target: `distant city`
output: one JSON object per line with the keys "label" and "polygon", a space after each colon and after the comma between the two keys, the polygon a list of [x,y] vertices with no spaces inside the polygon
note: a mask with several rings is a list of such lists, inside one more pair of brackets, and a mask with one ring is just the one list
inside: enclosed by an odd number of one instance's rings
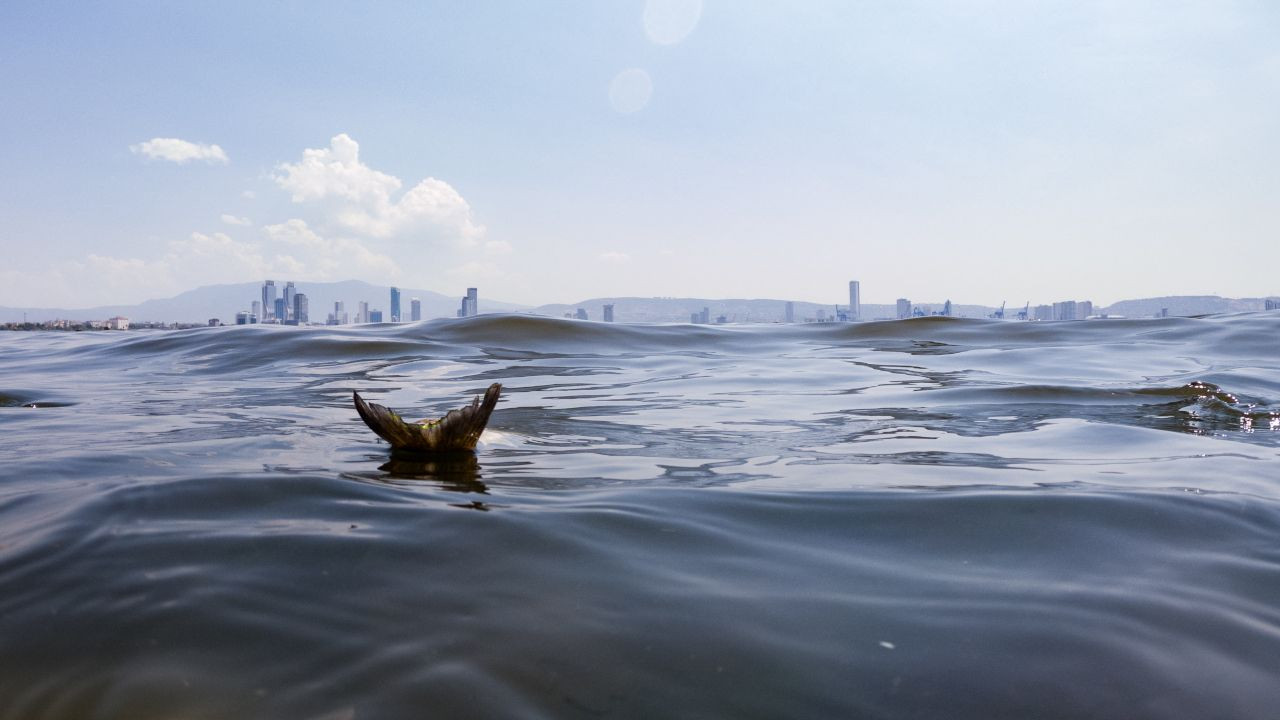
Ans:
{"label": "distant city", "polygon": [[[522,313],[602,322],[685,322],[696,325],[742,323],[821,323],[893,320],[927,317],[961,317],[1024,321],[1072,321],[1126,317],[1162,317],[1280,309],[1280,297],[1234,299],[1215,296],[1174,296],[1121,301],[1099,309],[1091,300],[1063,300],[1047,304],[997,307],[955,304],[949,299],[939,304],[922,304],[900,297],[892,304],[863,304],[860,280],[848,281],[848,303],[831,305],[785,300],[724,300],[654,297],[599,298],[569,305],[521,306],[494,301],[488,312]],[[229,316],[236,325],[269,324],[303,326],[415,322],[445,316],[448,298],[428,290],[412,291],[426,296],[431,310],[424,316],[423,300],[416,296],[408,298],[408,314],[404,313],[404,297],[400,287],[380,287],[361,282],[315,283],[318,294],[334,304],[323,320],[313,315],[311,298],[293,280],[280,284],[270,278],[257,287],[256,297]],[[198,322],[203,315],[183,310],[186,322],[131,321],[127,314],[144,306],[117,306],[100,316],[107,319],[84,319],[90,311],[67,311],[32,308],[1,308],[9,317],[0,330],[119,330],[153,328],[168,329],[227,325],[220,316]],[[480,315],[478,288],[470,287],[457,301],[453,317],[464,318]],[[354,315],[347,310],[347,301],[334,298],[336,294],[385,293],[387,311],[363,298],[356,301]],[[200,303],[212,315],[235,297],[222,292],[222,301]],[[209,286],[184,293],[181,297],[208,295],[234,286]],[[153,309],[171,301],[158,300],[146,302],[143,317],[166,317]],[[77,313],[80,320],[56,319],[58,313]],[[46,317],[36,322],[28,322],[27,310]]]}
{"label": "distant city", "polygon": [[[311,322],[308,295],[297,292],[294,281],[287,281],[278,298],[275,280],[265,280],[261,288],[261,297],[252,301],[250,309],[238,311],[235,315],[235,325],[260,324],[304,325],[317,324]],[[402,313],[402,293],[398,287],[392,286],[389,290],[389,317],[385,316],[381,309],[371,308],[368,301],[358,300],[354,324],[399,323],[407,320]],[[468,288],[455,315],[460,318],[471,317],[479,314],[478,289]],[[334,306],[323,324],[332,326],[353,324],[352,318],[346,309],[345,301],[335,301]],[[413,296],[410,300],[410,313],[407,321],[414,322],[422,320],[422,304],[419,298]],[[206,323],[210,326],[218,326],[222,324],[221,318],[212,318]]]}

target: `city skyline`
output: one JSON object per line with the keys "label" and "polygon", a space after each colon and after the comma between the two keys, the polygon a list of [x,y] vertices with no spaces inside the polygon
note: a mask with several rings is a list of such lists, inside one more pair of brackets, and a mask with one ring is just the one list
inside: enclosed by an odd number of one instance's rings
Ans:
{"label": "city skyline", "polygon": [[[1262,296],[1272,292],[1269,268],[1280,262],[1271,208],[1278,149],[1267,130],[1280,120],[1280,101],[1272,91],[1280,58],[1272,7],[1231,3],[1027,4],[705,4],[696,0],[574,5],[556,13],[501,0],[491,9],[434,3],[345,9],[251,4],[0,7],[4,97],[24,111],[0,116],[7,162],[0,172],[1,306],[39,295],[49,307],[133,303],[197,286],[274,276],[314,283],[356,277],[388,286],[436,288],[453,297],[476,285],[503,288],[503,299],[526,304],[605,295],[777,296],[824,303],[850,272],[871,279],[862,302],[944,293],[990,305],[1036,297],[1089,297],[1099,304],[1166,294]],[[1222,274],[1188,261],[1219,248],[1251,260]],[[147,30],[157,23],[184,28],[185,43]],[[86,47],[100,60],[91,66],[74,61]]]}
{"label": "city skyline", "polygon": [[[775,303],[780,307],[778,321],[795,314],[795,306],[787,311],[785,305],[805,305],[822,311],[816,317],[836,321],[845,321],[855,318],[870,320],[927,315],[953,315],[961,317],[988,317],[1016,319],[1071,319],[1099,314],[1137,312],[1139,316],[1153,313],[1151,303],[1162,302],[1155,308],[1175,315],[1204,314],[1270,309],[1280,299],[1276,295],[1248,298],[1185,295],[1126,299],[1111,305],[1130,308],[1119,310],[1087,300],[1054,300],[1048,305],[1041,296],[1027,301],[1004,301],[999,305],[973,304],[942,297],[942,293],[932,293],[927,301],[898,299],[907,306],[907,311],[895,310],[891,304],[871,303],[861,307],[861,280],[850,280],[847,284],[849,305],[836,302],[817,303],[765,297],[745,298],[684,297],[687,303],[701,303],[685,311],[684,317],[710,303],[722,307],[733,307],[735,303]],[[0,316],[7,322],[26,321],[30,312],[45,322],[62,318],[83,321],[121,314],[150,323],[176,322],[187,323],[204,312],[219,315],[225,324],[227,308],[243,307],[243,317],[269,323],[281,318],[284,324],[290,323],[292,314],[286,308],[284,296],[271,300],[275,289],[282,288],[293,298],[300,292],[296,282],[269,279],[260,283],[202,286],[168,298],[152,299],[132,309],[128,306],[109,306],[84,309],[0,306]],[[388,298],[395,304],[395,294],[406,296],[404,289],[393,286],[377,286],[357,281],[310,283],[306,286],[321,288],[320,307],[334,306],[334,312],[322,314],[315,322],[350,323],[350,317],[345,311],[345,303],[356,297],[374,297],[375,310],[380,310],[376,298]],[[475,297],[475,287],[449,310],[444,309],[451,302],[444,294],[419,288],[411,291],[411,313],[423,319],[423,301],[418,295],[426,293],[431,308],[425,318],[462,316]],[[226,295],[225,289],[247,287],[252,289],[227,302],[205,304],[206,311],[173,314],[173,310],[147,311],[146,306],[164,307],[171,303],[180,308],[196,296]],[[572,305],[590,304],[595,314],[607,311],[601,303],[621,302],[626,315],[633,313],[637,302],[644,304],[681,299],[667,296],[618,296],[575,300]],[[528,306],[493,299],[485,312],[523,312],[543,308],[566,307],[565,303]],[[728,322],[760,320],[759,309],[743,312],[741,308],[727,313]],[[650,310],[640,312],[649,321],[677,321],[678,317],[655,318]],[[309,307],[316,305],[318,299],[308,296]],[[1149,309],[1135,312],[1136,303]],[[243,299],[249,296],[256,298],[247,304]],[[263,311],[274,304],[274,312]],[[559,315],[563,311],[557,310],[550,314]]]}

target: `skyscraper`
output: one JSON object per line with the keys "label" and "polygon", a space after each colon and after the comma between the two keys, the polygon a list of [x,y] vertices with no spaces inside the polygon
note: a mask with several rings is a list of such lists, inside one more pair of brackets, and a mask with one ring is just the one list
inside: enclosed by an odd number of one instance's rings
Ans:
{"label": "skyscraper", "polygon": [[293,319],[294,297],[296,294],[296,288],[294,282],[288,281],[285,286],[283,293],[285,315],[276,319],[280,322],[285,322]]}
{"label": "skyscraper", "polygon": [[360,301],[358,304],[357,323],[362,324],[370,322],[368,302],[364,301]]}
{"label": "skyscraper", "polygon": [[944,304],[942,315],[949,317],[953,315],[953,306],[951,300],[947,299]]}
{"label": "skyscraper", "polygon": [[306,325],[309,321],[309,305],[307,295],[300,293],[294,294],[294,309],[292,322],[296,325]]}
{"label": "skyscraper", "polygon": [[264,319],[263,310],[263,306],[261,302],[256,300],[252,302],[252,314],[261,319]]}
{"label": "skyscraper", "polygon": [[401,294],[399,288],[392,286],[390,289],[390,321],[393,323],[401,322]]}
{"label": "skyscraper", "polygon": [[468,316],[473,316],[478,315],[478,293],[477,288],[472,287],[467,289],[467,298],[469,305],[469,311]]}
{"label": "skyscraper", "polygon": [[614,304],[605,304],[603,307],[603,321],[610,323],[614,322]]}
{"label": "skyscraper", "polygon": [[857,321],[861,319],[860,304],[860,282],[855,280],[849,282],[849,312],[848,317],[850,321]]}
{"label": "skyscraper", "polygon": [[411,320],[415,322],[422,320],[421,313],[421,301],[416,297],[411,299]]}
{"label": "skyscraper", "polygon": [[896,302],[896,317],[899,319],[903,319],[910,318],[912,314],[912,308],[910,300],[905,298],[899,298]]}
{"label": "skyscraper", "polygon": [[283,297],[276,297],[273,302],[273,314],[274,322],[282,324],[286,321],[287,313],[285,306],[285,301]]}
{"label": "skyscraper", "polygon": [[266,280],[263,285],[261,292],[262,296],[261,300],[263,313],[260,317],[264,322],[271,318],[275,308],[276,292],[276,288],[274,280]]}
{"label": "skyscraper", "polygon": [[335,301],[333,316],[335,325],[341,325],[346,324],[345,314],[345,306],[343,301]]}

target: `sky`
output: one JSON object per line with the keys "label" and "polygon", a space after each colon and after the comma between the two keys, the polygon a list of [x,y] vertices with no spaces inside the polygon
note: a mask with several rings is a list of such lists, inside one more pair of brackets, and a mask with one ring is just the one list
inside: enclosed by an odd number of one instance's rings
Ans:
{"label": "sky", "polygon": [[848,280],[860,280],[863,302],[1041,303],[1183,294],[1280,295],[1280,4],[1269,2],[1122,2],[626,0],[173,3],[140,1],[0,3],[0,306],[75,307],[132,303],[218,282],[359,280],[461,295],[470,285],[494,299],[533,305],[603,296],[739,297],[846,303]]}

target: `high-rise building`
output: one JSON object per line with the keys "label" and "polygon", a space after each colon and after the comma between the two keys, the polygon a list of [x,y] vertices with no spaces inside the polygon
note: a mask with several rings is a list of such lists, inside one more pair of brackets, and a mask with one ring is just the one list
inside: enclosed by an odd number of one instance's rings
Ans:
{"label": "high-rise building", "polygon": [[260,315],[264,322],[270,319],[276,306],[276,288],[274,280],[266,280],[263,285],[261,292],[262,296],[261,301],[262,305],[262,309],[265,315]]}
{"label": "high-rise building", "polygon": [[860,282],[855,280],[849,282],[849,310],[848,317],[849,321],[857,321],[861,320],[860,302]]}
{"label": "high-rise building", "polygon": [[786,323],[795,323],[795,311],[794,302],[788,300],[785,304],[784,317]]}
{"label": "high-rise building", "polygon": [[471,317],[478,314],[478,296],[476,288],[468,288],[466,296],[462,298],[459,309],[457,313],[457,317]]}
{"label": "high-rise building", "polygon": [[911,317],[912,307],[910,300],[905,298],[899,298],[896,302],[896,317],[899,319],[906,319]]}
{"label": "high-rise building", "polygon": [[289,320],[293,320],[294,298],[297,292],[294,282],[288,280],[283,291],[284,306],[286,315],[278,319],[281,323]]}
{"label": "high-rise building", "polygon": [[603,307],[603,321],[609,323],[614,322],[614,304],[605,304]]}
{"label": "high-rise building", "polygon": [[368,311],[369,318],[369,322],[374,323],[383,323],[383,314],[381,310],[376,309]]}
{"label": "high-rise building", "polygon": [[394,323],[401,323],[401,293],[398,287],[390,287],[390,321]]}
{"label": "high-rise building", "polygon": [[260,318],[264,318],[263,313],[263,306],[261,302],[256,300],[252,302],[252,314]]}
{"label": "high-rise building", "polygon": [[1038,321],[1044,321],[1053,320],[1053,307],[1049,305],[1045,305],[1037,305],[1034,309],[1034,319]]}
{"label": "high-rise building", "polygon": [[302,293],[298,293],[294,295],[294,307],[292,323],[296,325],[305,325],[309,323],[309,305],[307,295]]}
{"label": "high-rise building", "polygon": [[421,301],[416,297],[411,299],[411,320],[415,322],[422,320],[421,311]]}
{"label": "high-rise building", "polygon": [[951,317],[953,314],[953,306],[951,300],[947,299],[944,304],[942,315],[944,316]]}
{"label": "high-rise building", "polygon": [[1076,313],[1077,319],[1083,320],[1088,318],[1093,315],[1093,302],[1086,300],[1077,302]]}
{"label": "high-rise building", "polygon": [[368,304],[365,300],[358,303],[357,323],[364,324],[370,322],[370,314]]}
{"label": "high-rise building", "polygon": [[346,315],[344,301],[335,301],[334,305],[333,320],[333,325],[341,325],[346,324],[345,314]]}
{"label": "high-rise building", "polygon": [[690,324],[698,324],[700,319],[700,314],[696,312],[690,314]]}
{"label": "high-rise building", "polygon": [[274,322],[282,324],[287,320],[287,313],[285,305],[285,299],[282,297],[277,297],[273,302],[273,314]]}
{"label": "high-rise building", "polygon": [[235,320],[235,325],[248,325],[251,313],[247,311],[240,311],[236,313]]}
{"label": "high-rise building", "polygon": [[699,318],[698,322],[702,324],[710,324],[710,313],[708,307],[704,307],[699,314]]}

